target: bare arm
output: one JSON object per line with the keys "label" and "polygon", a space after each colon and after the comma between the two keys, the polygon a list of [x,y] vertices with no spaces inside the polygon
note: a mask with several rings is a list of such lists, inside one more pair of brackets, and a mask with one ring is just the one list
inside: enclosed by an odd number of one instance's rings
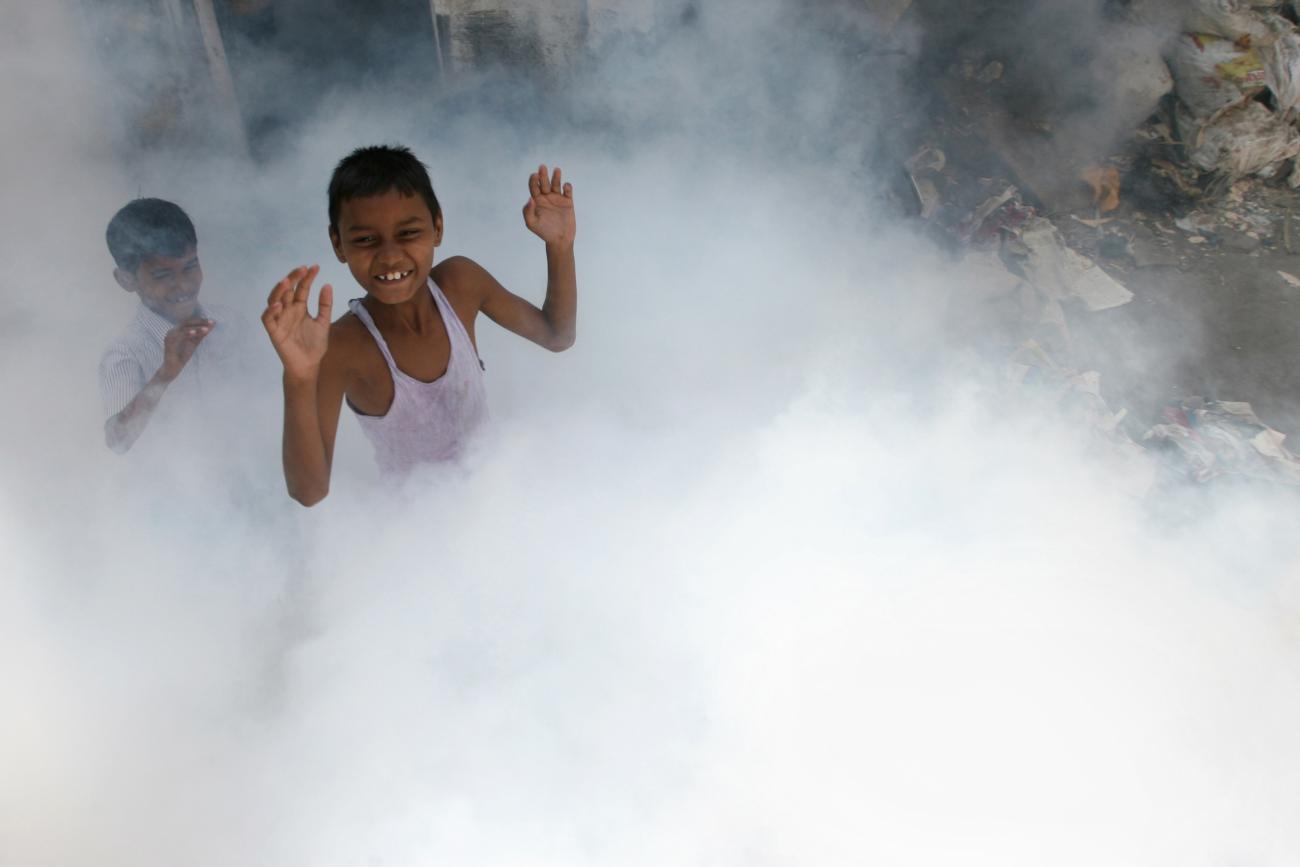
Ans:
{"label": "bare arm", "polygon": [[572,185],[562,182],[562,171],[557,168],[551,175],[543,164],[529,179],[530,199],[522,208],[526,227],[545,241],[547,261],[547,286],[545,299],[541,309],[508,291],[485,270],[468,259],[449,260],[443,265],[455,268],[457,276],[469,283],[472,292],[481,299],[480,309],[497,324],[551,351],[558,352],[572,347],[576,338],[577,291],[574,246],[576,231]]}
{"label": "bare arm", "polygon": [[282,458],[286,486],[291,497],[306,506],[314,505],[328,495],[334,443],[343,394],[343,375],[337,365],[326,360],[332,304],[332,287],[322,286],[315,318],[306,313],[311,285],[319,269],[314,267],[294,270],[271,291],[262,321],[284,366],[283,388],[285,401]]}
{"label": "bare arm", "polygon": [[111,450],[120,454],[127,452],[143,432],[171,382],[178,376],[197,348],[214,326],[211,320],[196,317],[174,327],[164,337],[164,360],[160,367],[125,407],[105,422],[105,442]]}
{"label": "bare arm", "polygon": [[282,460],[287,489],[291,497],[305,506],[311,506],[323,500],[328,494],[332,468],[332,459],[343,394],[342,377],[322,370],[316,377],[297,377],[286,371],[283,381],[285,407],[282,446]]}

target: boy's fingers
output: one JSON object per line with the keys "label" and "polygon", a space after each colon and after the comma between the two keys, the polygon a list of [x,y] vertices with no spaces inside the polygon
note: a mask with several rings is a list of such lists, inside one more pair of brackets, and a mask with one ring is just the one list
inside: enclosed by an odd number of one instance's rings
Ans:
{"label": "boy's fingers", "polygon": [[563,195],[566,197],[571,199],[573,196],[573,187],[571,183],[565,183],[563,186]]}
{"label": "boy's fingers", "polygon": [[312,266],[300,281],[293,293],[292,303],[296,305],[301,304],[305,306],[310,296],[310,291],[312,284],[319,269],[319,266]]}
{"label": "boy's fingers", "polygon": [[545,164],[539,166],[538,174],[539,180],[539,187],[542,193],[550,193],[550,179],[548,174],[548,170]]}
{"label": "boy's fingers", "polygon": [[318,301],[318,312],[315,318],[316,322],[328,325],[331,320],[331,316],[333,297],[333,290],[331,284],[325,284],[321,289]]}
{"label": "boy's fingers", "polygon": [[554,171],[551,186],[552,191],[559,193],[562,189],[562,182],[561,184],[562,176],[561,169],[557,166]]}
{"label": "boy's fingers", "polygon": [[541,194],[540,183],[537,173],[532,173],[529,178],[529,185],[530,195],[535,196]]}
{"label": "boy's fingers", "polygon": [[285,291],[295,283],[300,273],[305,270],[304,266],[299,266],[294,269],[285,277],[275,284],[268,296],[268,305],[279,300],[277,296],[283,295]]}

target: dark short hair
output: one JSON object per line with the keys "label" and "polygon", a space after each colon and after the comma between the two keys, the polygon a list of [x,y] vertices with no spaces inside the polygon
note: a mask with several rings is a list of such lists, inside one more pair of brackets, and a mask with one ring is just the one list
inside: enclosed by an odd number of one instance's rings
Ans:
{"label": "dark short hair", "polygon": [[423,199],[435,221],[442,214],[425,165],[407,147],[398,145],[383,145],[358,148],[340,161],[334,170],[328,188],[329,225],[331,229],[336,229],[342,203],[348,200],[379,195],[395,190],[405,195],[418,195]]}
{"label": "dark short hair", "polygon": [[179,257],[198,242],[193,223],[183,209],[171,202],[155,198],[140,198],[130,202],[119,210],[110,221],[106,230],[106,241],[111,255],[119,268],[134,273],[144,260],[157,256]]}

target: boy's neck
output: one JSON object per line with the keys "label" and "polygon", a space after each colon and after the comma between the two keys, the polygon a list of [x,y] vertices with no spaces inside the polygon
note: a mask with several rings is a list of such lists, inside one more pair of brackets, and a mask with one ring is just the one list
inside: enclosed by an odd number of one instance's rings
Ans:
{"label": "boy's neck", "polygon": [[377,326],[385,326],[389,329],[413,332],[419,334],[427,332],[440,317],[433,295],[423,286],[411,299],[397,304],[386,304],[378,302],[368,296],[362,301]]}

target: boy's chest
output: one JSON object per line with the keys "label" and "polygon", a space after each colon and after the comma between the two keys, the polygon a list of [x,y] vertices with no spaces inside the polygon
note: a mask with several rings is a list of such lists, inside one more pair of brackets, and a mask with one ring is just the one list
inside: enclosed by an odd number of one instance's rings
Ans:
{"label": "boy's chest", "polygon": [[[445,375],[451,362],[452,346],[445,329],[441,325],[425,335],[408,334],[387,336],[386,341],[399,375],[424,383],[432,383]],[[348,398],[356,408],[367,414],[374,415],[386,414],[395,394],[394,376],[377,344],[373,340],[362,344],[356,356],[352,377],[347,389]]]}

